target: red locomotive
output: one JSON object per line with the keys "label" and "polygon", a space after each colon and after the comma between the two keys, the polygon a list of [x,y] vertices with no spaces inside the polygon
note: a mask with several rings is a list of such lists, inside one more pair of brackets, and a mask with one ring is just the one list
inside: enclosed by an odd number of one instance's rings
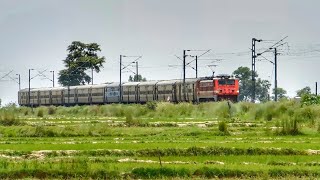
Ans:
{"label": "red locomotive", "polygon": [[213,78],[205,78],[202,80],[198,81],[197,86],[197,88],[198,98],[200,102],[209,101],[213,101],[230,100],[234,102],[237,102],[238,97],[239,93],[239,79],[233,77],[228,75],[219,75]]}

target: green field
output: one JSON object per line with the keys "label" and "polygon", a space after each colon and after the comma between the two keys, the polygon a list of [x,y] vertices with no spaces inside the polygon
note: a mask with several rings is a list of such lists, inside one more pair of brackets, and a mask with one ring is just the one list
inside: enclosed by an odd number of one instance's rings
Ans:
{"label": "green field", "polygon": [[270,102],[260,104],[242,103],[233,104],[229,107],[227,102],[211,103],[205,103],[197,105],[186,103],[175,104],[163,103],[149,103],[145,105],[122,105],[118,104],[98,106],[46,107],[32,108],[8,106],[0,109],[0,178],[12,179],[17,178],[63,179],[69,178],[74,179],[84,178],[89,179],[188,179],[218,178],[245,179],[252,178],[257,179],[320,178],[320,106],[316,105],[304,106],[298,102],[290,101],[283,101],[278,103]]}

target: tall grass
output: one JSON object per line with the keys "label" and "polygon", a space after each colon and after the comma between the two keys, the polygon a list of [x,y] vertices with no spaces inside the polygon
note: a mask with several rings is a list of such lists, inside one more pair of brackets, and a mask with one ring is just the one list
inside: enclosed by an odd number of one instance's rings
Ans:
{"label": "tall grass", "polygon": [[[320,118],[320,105],[303,106],[298,102],[287,100],[279,102],[268,102],[259,104],[255,104],[247,102],[242,102],[234,104],[226,101],[220,102],[213,102],[196,104],[188,103],[180,103],[176,104],[165,102],[150,102],[144,105],[136,104],[114,104],[85,106],[61,107],[48,106],[50,107],[41,107],[35,108],[33,112],[31,108],[10,106],[11,107],[5,107],[0,109],[0,116],[4,117],[9,115],[4,115],[5,111],[13,113],[17,117],[37,117],[41,118],[52,117],[75,118],[79,117],[83,118],[110,117],[114,117],[125,118],[131,115],[133,119],[146,118],[175,120],[180,119],[193,119],[226,120],[259,121],[274,121],[281,120],[284,116],[295,117],[298,123],[309,123],[314,126],[317,122],[315,121]],[[9,117],[5,119],[14,119]]]}
{"label": "tall grass", "polygon": [[221,135],[230,135],[230,132],[229,134],[227,123],[224,121],[220,121],[218,125],[218,130],[220,131]]}
{"label": "tall grass", "polygon": [[20,120],[17,118],[16,117],[15,113],[9,110],[3,110],[1,111],[0,112],[0,125],[7,126],[21,125],[22,124]]}

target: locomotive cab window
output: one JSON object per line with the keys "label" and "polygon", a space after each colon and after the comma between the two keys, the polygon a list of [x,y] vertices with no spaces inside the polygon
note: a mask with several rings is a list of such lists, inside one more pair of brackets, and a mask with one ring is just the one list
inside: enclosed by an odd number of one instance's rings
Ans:
{"label": "locomotive cab window", "polygon": [[232,80],[228,79],[227,81],[226,79],[226,84],[229,85],[234,85],[235,84],[235,80]]}
{"label": "locomotive cab window", "polygon": [[227,79],[221,79],[219,80],[218,81],[219,85],[234,85],[235,84],[235,80]]}
{"label": "locomotive cab window", "polygon": [[224,79],[220,79],[222,80],[218,80],[219,85],[225,85],[226,84],[226,80]]}

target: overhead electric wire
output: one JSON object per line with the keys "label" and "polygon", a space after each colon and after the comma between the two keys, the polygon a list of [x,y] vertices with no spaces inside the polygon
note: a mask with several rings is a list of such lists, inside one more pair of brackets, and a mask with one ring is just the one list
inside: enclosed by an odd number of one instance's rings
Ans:
{"label": "overhead electric wire", "polygon": [[11,71],[10,71],[0,78],[0,80],[1,80],[6,77],[10,75],[13,71],[12,69]]}
{"label": "overhead electric wire", "polygon": [[283,38],[277,42],[267,49],[261,53],[257,53],[257,56],[259,56],[267,52],[270,52],[271,49],[275,48],[275,46],[279,47],[277,45],[282,42],[282,41],[288,37],[289,36],[287,36]]}

